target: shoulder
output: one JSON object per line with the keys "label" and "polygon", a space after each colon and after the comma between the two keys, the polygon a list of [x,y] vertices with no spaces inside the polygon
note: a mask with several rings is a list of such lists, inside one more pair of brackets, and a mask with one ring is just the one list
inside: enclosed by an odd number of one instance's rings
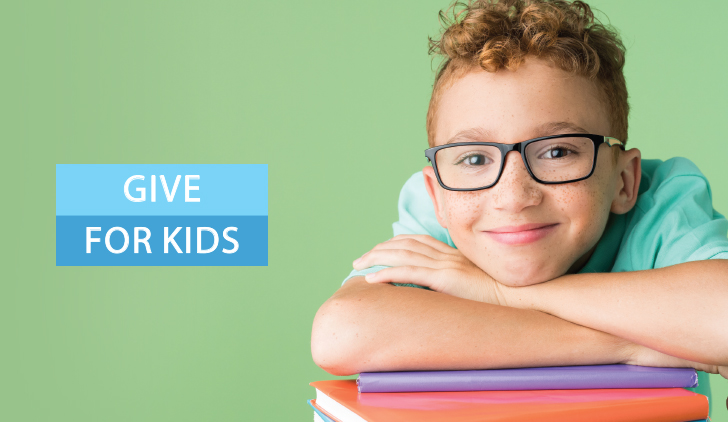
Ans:
{"label": "shoulder", "polygon": [[627,216],[629,222],[623,243],[618,267],[625,270],[632,269],[637,270],[663,267],[693,260],[708,259],[728,251],[728,221],[720,214],[713,209],[712,196],[708,180],[693,162],[685,158],[677,157],[665,161],[655,160],[643,160],[643,170],[639,196],[635,207]]}
{"label": "shoulder", "polygon": [[408,178],[408,179],[403,186],[400,192],[400,203],[403,199],[416,200],[420,200],[424,196],[429,200],[424,184],[424,175],[422,171],[418,171]]}
{"label": "shoulder", "polygon": [[[712,194],[708,180],[693,162],[686,158],[676,157],[665,161],[657,160],[643,160],[642,179],[637,202],[635,206],[637,213],[654,213],[661,214],[669,210],[677,211],[686,207],[694,207],[697,203],[704,211],[712,213]],[[692,201],[682,201],[685,199],[692,199]]]}
{"label": "shoulder", "polygon": [[434,207],[425,187],[423,173],[420,171],[411,176],[405,183],[400,192],[398,203],[398,209],[401,218],[403,214],[414,216],[434,216]]}
{"label": "shoulder", "polygon": [[702,185],[708,186],[708,180],[694,163],[689,159],[682,157],[676,157],[665,161],[653,159],[651,160],[642,160],[642,180],[640,190],[640,194],[649,190],[653,192],[669,186],[675,179],[686,178],[688,182],[693,182]]}
{"label": "shoulder", "polygon": [[400,193],[398,205],[399,220],[393,224],[393,235],[408,234],[426,234],[452,246],[454,246],[447,230],[440,225],[437,219],[433,203],[427,192],[422,171],[419,171],[411,176],[405,183]]}

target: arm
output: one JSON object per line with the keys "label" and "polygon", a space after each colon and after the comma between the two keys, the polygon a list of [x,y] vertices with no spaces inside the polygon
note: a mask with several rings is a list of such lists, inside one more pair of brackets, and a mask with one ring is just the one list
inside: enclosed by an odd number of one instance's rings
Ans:
{"label": "arm", "polygon": [[312,335],[312,352],[315,363],[333,375],[346,375],[366,371],[482,369],[511,367],[622,363],[631,363],[636,346],[620,338],[571,323],[541,312],[493,305],[426,290],[382,284],[369,284],[360,276],[347,281],[319,310],[314,320]]}
{"label": "arm", "polygon": [[[483,308],[483,313],[474,317],[474,310],[464,311],[463,305],[453,305],[450,312],[464,319],[473,317],[474,330],[483,329],[482,338],[472,337],[472,343],[462,347],[485,347],[496,354],[486,364],[501,365],[499,354],[504,353],[515,360],[504,363],[512,366],[547,365],[539,353],[556,351],[557,365],[580,364],[559,354],[559,344],[551,344],[552,336],[567,335],[567,348],[574,339],[568,337],[574,328],[560,319],[548,321],[528,320],[519,321],[519,314],[508,314],[506,310],[515,308],[496,306],[503,305],[550,312],[565,318],[582,318],[571,320],[581,329],[588,327],[607,331],[616,336],[624,335],[636,342],[625,347],[632,350],[626,363],[648,366],[689,366],[706,372],[728,374],[728,368],[708,359],[696,361],[695,357],[703,359],[706,353],[721,354],[714,344],[703,343],[704,351],[689,342],[700,336],[685,337],[691,323],[705,323],[690,305],[696,306],[704,298],[700,291],[708,291],[715,295],[713,304],[717,306],[725,296],[720,274],[727,274],[724,260],[706,261],[682,264],[683,274],[665,285],[665,273],[674,271],[678,266],[641,272],[569,275],[541,284],[527,287],[509,288],[495,281],[456,250],[427,236],[415,235],[401,235],[379,245],[355,262],[354,266],[364,268],[376,263],[393,266],[365,276],[368,283],[386,287],[388,282],[416,283],[468,303],[492,304],[496,308]],[[546,332],[530,333],[531,329],[556,331],[551,336],[531,344],[524,340],[523,344],[515,343],[507,328],[510,322],[513,330],[526,330],[519,333],[537,339]],[[724,320],[722,311],[712,313],[713,322],[699,333],[710,333]],[[681,353],[675,347],[652,350],[667,343],[703,353]],[[695,271],[697,265],[712,266],[713,276]],[[651,281],[651,291],[645,292],[642,276],[649,273],[655,277],[645,278]],[[624,277],[621,291],[607,281]],[[646,343],[642,337],[654,332],[654,323],[664,330],[652,335]],[[702,281],[686,287],[685,279]],[[596,360],[587,363],[603,363],[598,355],[592,355]],[[662,314],[666,309],[672,313],[668,320]],[[550,286],[558,281],[560,288],[551,290]],[[648,320],[639,320],[641,312],[647,315]],[[593,346],[577,342],[575,347]],[[441,324],[440,329],[447,330],[448,324]],[[687,317],[688,321],[678,320],[678,316]],[[714,332],[717,341],[724,337]],[[489,338],[500,342],[493,345]],[[677,301],[680,296],[687,302]],[[422,312],[430,313],[425,306]]]}
{"label": "arm", "polygon": [[505,305],[542,311],[566,320],[615,335],[670,355],[713,365],[728,366],[728,260],[714,259],[684,263],[664,268],[632,272],[566,275],[548,282],[526,287],[515,288],[501,287]]}

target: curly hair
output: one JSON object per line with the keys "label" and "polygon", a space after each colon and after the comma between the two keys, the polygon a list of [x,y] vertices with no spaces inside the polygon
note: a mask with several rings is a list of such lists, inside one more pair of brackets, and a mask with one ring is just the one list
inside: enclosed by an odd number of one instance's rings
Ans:
{"label": "curly hair", "polygon": [[595,82],[607,107],[613,136],[623,141],[627,141],[629,104],[623,69],[625,61],[625,48],[619,36],[615,30],[600,23],[588,5],[582,1],[548,0],[469,0],[467,4],[456,2],[446,10],[439,13],[439,18],[445,30],[439,39],[429,39],[429,54],[441,55],[444,59],[437,73],[427,115],[426,127],[430,146],[434,146],[435,116],[438,104],[444,90],[470,71],[479,68],[489,72],[505,69],[515,71],[528,55],[547,60],[552,64],[565,71],[589,78]]}

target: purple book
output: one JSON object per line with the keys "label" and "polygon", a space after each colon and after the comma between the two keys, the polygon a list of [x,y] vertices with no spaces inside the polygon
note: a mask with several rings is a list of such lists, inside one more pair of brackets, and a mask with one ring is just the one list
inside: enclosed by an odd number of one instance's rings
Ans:
{"label": "purple book", "polygon": [[455,391],[518,390],[600,389],[623,388],[690,388],[698,386],[696,370],[688,368],[674,368],[648,367],[618,364],[607,365],[526,368],[508,369],[445,371],[379,372],[361,373],[357,380],[359,392],[410,392]]}

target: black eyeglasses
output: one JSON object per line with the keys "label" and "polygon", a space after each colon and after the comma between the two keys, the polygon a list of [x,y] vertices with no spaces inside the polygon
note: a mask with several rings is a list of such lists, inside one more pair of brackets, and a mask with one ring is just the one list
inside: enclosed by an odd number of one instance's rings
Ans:
{"label": "black eyeglasses", "polygon": [[624,143],[616,138],[590,134],[563,134],[536,138],[513,144],[478,142],[455,143],[442,145],[425,150],[425,155],[432,164],[440,185],[447,190],[460,191],[472,191],[490,188],[498,182],[502,174],[507,153],[511,151],[518,151],[521,155],[526,168],[532,178],[541,184],[561,184],[574,182],[586,179],[592,175],[595,168],[600,145],[605,143],[610,147],[617,145],[624,151]]}

